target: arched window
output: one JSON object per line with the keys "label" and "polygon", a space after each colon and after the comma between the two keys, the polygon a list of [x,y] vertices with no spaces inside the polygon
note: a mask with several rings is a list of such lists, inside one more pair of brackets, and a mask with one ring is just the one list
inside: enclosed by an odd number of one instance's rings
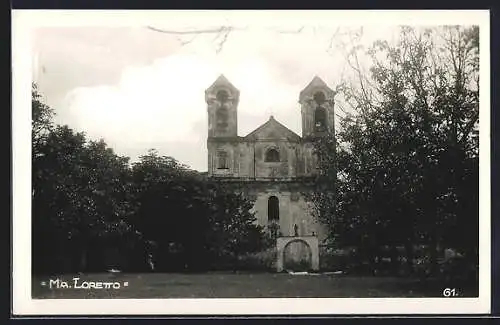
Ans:
{"label": "arched window", "polygon": [[265,154],[265,162],[279,162],[280,160],[280,156],[278,150],[274,148],[271,148],[267,150]]}
{"label": "arched window", "polygon": [[271,222],[275,222],[279,221],[279,199],[275,196],[270,196],[268,200],[268,221]]}
{"label": "arched window", "polygon": [[216,98],[219,102],[224,103],[227,101],[228,97],[229,97],[227,92],[224,90],[219,90],[216,95]]}
{"label": "arched window", "polygon": [[222,106],[223,107],[218,108],[216,112],[216,123],[218,128],[226,128],[228,125],[228,110],[226,107]]}
{"label": "arched window", "polygon": [[217,154],[217,169],[229,169],[228,156],[227,152],[225,151],[218,151]]}
{"label": "arched window", "polygon": [[314,101],[319,105],[321,105],[326,101],[325,94],[323,92],[319,91],[320,92],[316,92],[313,96]]}
{"label": "arched window", "polygon": [[315,130],[318,131],[326,131],[326,125],[327,127],[326,120],[327,120],[326,115],[326,110],[322,107],[320,106],[316,108],[314,116],[314,122]]}

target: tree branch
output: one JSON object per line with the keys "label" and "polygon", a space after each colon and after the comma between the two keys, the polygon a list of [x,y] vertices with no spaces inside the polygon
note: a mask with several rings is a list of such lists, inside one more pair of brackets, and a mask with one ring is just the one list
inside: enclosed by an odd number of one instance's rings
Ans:
{"label": "tree branch", "polygon": [[[224,25],[216,28],[196,29],[186,31],[172,30],[167,30],[154,27],[150,26],[146,26],[146,28],[156,32],[167,34],[175,35],[177,40],[181,43],[181,47],[192,42],[201,34],[216,34],[214,41],[220,39],[220,42],[217,43],[216,53],[219,53],[222,49],[227,40],[230,33],[237,30],[246,30],[247,27],[243,28],[239,28],[232,26],[228,25]],[[185,36],[187,35],[195,35],[189,40],[183,40],[178,36]]]}
{"label": "tree branch", "polygon": [[292,31],[288,30],[278,30],[277,32],[281,34],[298,34],[302,32],[304,28],[304,26],[301,27],[297,30]]}
{"label": "tree branch", "polygon": [[474,115],[471,119],[467,124],[463,132],[462,136],[458,142],[460,144],[462,144],[467,138],[469,134],[472,130],[473,129],[475,124],[478,120],[479,116],[479,111],[478,111],[474,113]]}
{"label": "tree branch", "polygon": [[163,33],[168,34],[179,35],[208,34],[218,33],[222,32],[225,28],[229,27],[223,26],[217,28],[207,29],[197,29],[188,31],[168,30],[161,29],[150,26],[146,26],[146,28],[147,28],[154,31]]}

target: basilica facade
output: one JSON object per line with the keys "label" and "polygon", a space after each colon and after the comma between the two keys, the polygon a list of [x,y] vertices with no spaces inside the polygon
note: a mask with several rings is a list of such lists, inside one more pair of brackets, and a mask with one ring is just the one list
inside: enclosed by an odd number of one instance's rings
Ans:
{"label": "basilica facade", "polygon": [[316,221],[312,213],[313,206],[307,201],[305,193],[312,189],[311,183],[316,172],[316,164],[317,160],[313,151],[313,140],[334,131],[334,92],[319,77],[315,77],[298,95],[301,109],[302,134],[298,135],[282,124],[271,115],[267,121],[245,136],[238,136],[238,107],[240,91],[222,75],[205,92],[208,115],[208,135],[207,139],[208,159],[208,177],[224,182],[237,184],[254,203],[253,209],[259,224],[265,227],[276,237],[300,236],[316,236],[320,241],[324,239],[326,234],[321,224]]}

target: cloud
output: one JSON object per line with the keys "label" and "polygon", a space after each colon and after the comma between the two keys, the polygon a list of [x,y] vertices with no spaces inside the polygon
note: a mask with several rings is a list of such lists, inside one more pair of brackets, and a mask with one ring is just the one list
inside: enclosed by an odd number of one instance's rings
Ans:
{"label": "cloud", "polygon": [[301,135],[301,122],[298,94],[317,74],[333,87],[340,79],[339,73],[342,63],[339,55],[328,54],[327,50],[333,29],[325,30],[306,28],[299,34],[284,34],[262,29],[237,30],[228,35],[221,52],[215,51],[221,39],[212,34],[200,34],[195,39],[182,37],[182,41],[190,40],[183,47],[175,36],[136,27],[105,28],[89,27],[39,29],[35,48],[38,55],[38,82],[50,105],[56,109],[58,123],[67,124],[80,131],[85,131],[91,139],[103,138],[118,153],[136,159],[150,148],[156,148],[162,154],[171,156],[197,170],[206,170],[207,162],[206,144],[207,126],[207,115],[204,92],[220,74],[224,74],[240,91],[238,114],[239,135],[246,135],[263,123],[272,115],[295,132]]}
{"label": "cloud", "polygon": [[150,65],[155,59],[164,57],[174,52],[178,45],[175,40],[150,32],[144,28],[132,27],[43,27],[34,31],[34,53],[38,65],[34,67],[34,75],[49,104],[59,110],[60,115],[64,113],[65,107],[61,107],[63,99],[68,92],[78,87],[109,85],[117,83],[121,76],[123,69],[130,66]]}

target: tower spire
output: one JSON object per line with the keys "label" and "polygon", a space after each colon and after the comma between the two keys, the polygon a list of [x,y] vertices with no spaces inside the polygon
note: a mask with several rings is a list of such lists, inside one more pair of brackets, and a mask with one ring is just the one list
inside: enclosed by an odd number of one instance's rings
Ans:
{"label": "tower spire", "polygon": [[239,91],[222,73],[205,92],[205,100],[208,106],[208,137],[237,137],[237,109],[239,97]]}
{"label": "tower spire", "polygon": [[315,75],[312,80],[299,94],[299,103],[301,104],[302,124],[302,137],[313,137],[322,136],[329,132],[334,131],[334,100],[335,93],[322,79]]}

